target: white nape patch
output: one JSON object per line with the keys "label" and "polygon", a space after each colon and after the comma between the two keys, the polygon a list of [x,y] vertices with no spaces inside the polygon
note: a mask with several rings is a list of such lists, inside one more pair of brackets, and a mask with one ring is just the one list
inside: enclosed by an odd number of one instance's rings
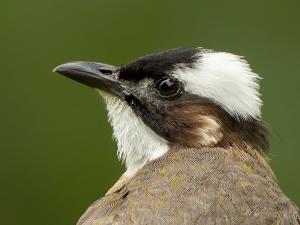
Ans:
{"label": "white nape patch", "polygon": [[185,84],[186,91],[201,96],[209,98],[225,109],[228,113],[237,118],[247,119],[248,117],[260,118],[261,114],[261,108],[262,102],[260,98],[258,78],[259,80],[260,77],[252,71],[248,63],[239,56],[230,53],[218,52],[204,52],[199,57],[199,61],[195,64],[195,68],[182,68],[182,64],[174,73],[174,76],[183,81]]}
{"label": "white nape patch", "polygon": [[108,119],[112,126],[114,138],[116,139],[118,150],[118,158],[125,162],[127,170],[126,169],[125,175],[129,176],[134,174],[136,172],[148,162],[153,160],[163,155],[167,152],[169,148],[166,140],[162,138],[155,133],[151,129],[147,127],[141,119],[137,117],[130,107],[124,102],[117,98],[100,90],[98,91],[105,101],[108,112]]}

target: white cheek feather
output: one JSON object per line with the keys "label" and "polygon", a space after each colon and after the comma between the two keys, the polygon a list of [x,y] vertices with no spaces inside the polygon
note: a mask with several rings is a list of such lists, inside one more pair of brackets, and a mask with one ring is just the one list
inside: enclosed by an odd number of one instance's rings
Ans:
{"label": "white cheek feather", "polygon": [[103,92],[99,91],[100,95],[103,97],[107,107],[108,113],[108,118],[112,126],[114,138],[116,139],[118,150],[118,156],[121,160],[125,162],[127,169],[125,173],[128,176],[133,175],[137,171],[149,161],[153,160],[161,156],[167,152],[169,148],[166,140],[165,140],[159,136],[146,126],[141,119],[137,117],[130,107],[124,102],[113,96]]}
{"label": "white cheek feather", "polygon": [[258,82],[259,76],[252,72],[247,62],[240,57],[233,54],[220,52],[208,52],[200,54],[199,61],[194,64],[195,68],[190,68],[179,66],[174,75],[184,82],[186,91],[197,95],[209,98],[222,107],[230,114],[239,119],[247,119],[251,117],[256,118],[260,118],[261,114],[261,106],[262,104],[258,90],[259,86]]}

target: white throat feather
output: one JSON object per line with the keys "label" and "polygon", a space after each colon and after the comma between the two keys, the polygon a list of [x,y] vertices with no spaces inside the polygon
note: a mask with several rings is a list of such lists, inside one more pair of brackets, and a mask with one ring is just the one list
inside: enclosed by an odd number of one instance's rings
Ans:
{"label": "white throat feather", "polygon": [[169,148],[167,142],[148,127],[144,123],[140,118],[138,118],[131,108],[126,103],[111,95],[103,92],[99,91],[100,94],[103,98],[107,108],[108,112],[108,118],[111,125],[113,129],[113,135],[116,140],[117,144],[118,152],[118,158],[124,162],[127,168],[125,174],[129,176],[133,174],[146,164],[147,162],[155,159],[163,155],[167,152]]}

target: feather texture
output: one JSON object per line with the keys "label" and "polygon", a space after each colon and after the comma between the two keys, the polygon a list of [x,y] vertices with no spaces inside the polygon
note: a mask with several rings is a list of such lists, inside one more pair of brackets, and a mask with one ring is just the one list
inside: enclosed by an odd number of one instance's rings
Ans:
{"label": "feather texture", "polygon": [[281,191],[268,165],[260,155],[254,152],[250,154],[233,147],[229,149],[217,148],[187,149],[173,149],[163,156],[149,163],[139,171],[114,193],[110,193],[93,204],[80,219],[77,225],[99,225],[106,224],[127,225],[131,224],[172,225],[208,225],[261,224],[299,225],[299,212],[297,208]]}

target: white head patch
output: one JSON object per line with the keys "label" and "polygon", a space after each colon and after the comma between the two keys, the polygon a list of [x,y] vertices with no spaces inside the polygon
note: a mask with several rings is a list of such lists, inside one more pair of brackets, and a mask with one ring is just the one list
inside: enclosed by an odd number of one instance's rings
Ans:
{"label": "white head patch", "polygon": [[108,112],[108,117],[113,129],[113,135],[117,142],[118,152],[118,156],[121,160],[125,162],[127,168],[126,175],[131,175],[133,174],[149,161],[153,160],[161,156],[167,152],[169,148],[166,141],[155,133],[148,127],[144,123],[141,119],[137,117],[130,107],[124,102],[113,96],[103,92],[99,91],[103,98],[106,104]]}
{"label": "white head patch", "polygon": [[259,86],[258,82],[259,76],[252,72],[247,62],[237,55],[221,52],[204,52],[199,57],[199,61],[194,64],[195,68],[191,68],[179,66],[177,70],[173,73],[176,77],[184,82],[186,91],[190,93],[209,98],[210,99],[223,108],[230,114],[238,118],[248,119],[249,117],[260,118],[261,114],[261,106],[262,104],[258,90]]}

